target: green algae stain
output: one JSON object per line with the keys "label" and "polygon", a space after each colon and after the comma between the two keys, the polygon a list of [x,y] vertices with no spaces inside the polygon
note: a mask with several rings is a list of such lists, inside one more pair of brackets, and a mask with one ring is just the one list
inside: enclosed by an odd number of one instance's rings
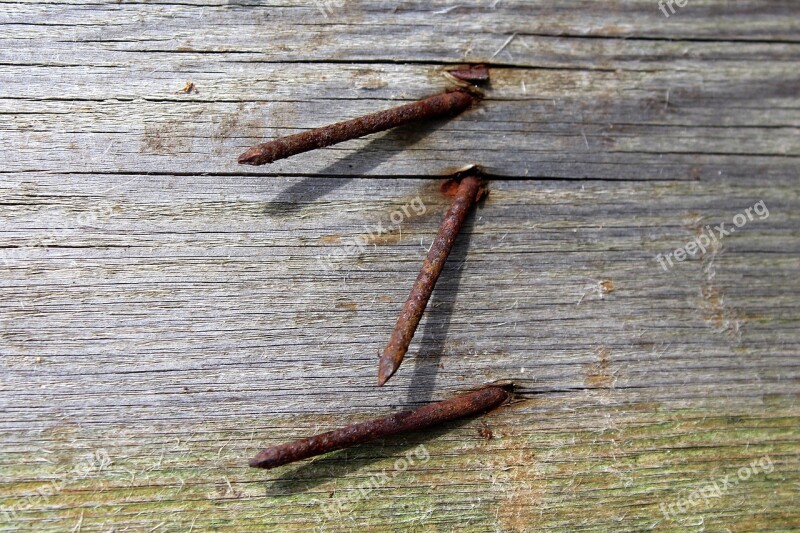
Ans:
{"label": "green algae stain", "polygon": [[[800,528],[800,517],[793,511],[800,479],[798,452],[800,420],[794,398],[770,397],[768,412],[759,407],[729,414],[710,408],[661,411],[657,408],[615,407],[585,413],[585,423],[566,429],[563,415],[534,415],[524,401],[486,417],[403,438],[381,441],[271,471],[248,469],[247,460],[263,444],[252,431],[215,425],[179,432],[172,428],[91,431],[84,428],[61,428],[25,439],[16,438],[3,463],[0,507],[4,528],[45,531],[126,529],[163,531],[364,530],[475,530],[525,531],[574,529],[745,530],[769,526],[786,529]],[[342,420],[303,417],[258,422],[269,429],[269,445],[307,433],[301,428],[334,427]],[[738,481],[710,494],[727,477]],[[491,426],[492,439],[486,439],[482,423]]]}

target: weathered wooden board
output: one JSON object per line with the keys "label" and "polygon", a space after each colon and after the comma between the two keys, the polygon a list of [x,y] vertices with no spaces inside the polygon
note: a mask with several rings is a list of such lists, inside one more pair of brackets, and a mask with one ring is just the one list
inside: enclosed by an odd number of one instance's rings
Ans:
{"label": "weathered wooden board", "polygon": [[[794,530],[800,528],[800,410],[798,406],[800,294],[800,100],[797,67],[800,51],[800,7],[794,2],[691,1],[667,20],[654,2],[475,1],[471,2],[161,2],[93,4],[77,0],[72,3],[0,2],[0,307],[0,530],[48,531],[479,530]],[[257,141],[429,95],[448,86],[441,69],[468,59],[494,64],[485,102],[457,119],[378,135],[255,169],[236,166],[237,153]],[[250,470],[245,463],[260,447],[447,397],[491,381],[515,381],[519,401],[481,418],[376,443],[270,472]],[[377,360],[448,203],[439,191],[442,175],[469,162],[481,163],[497,179],[458,241],[404,365],[386,387],[376,388]],[[665,271],[657,260],[721,223],[737,231]],[[196,94],[179,92],[188,79],[198,85]]]}
{"label": "weathered wooden board", "polygon": [[[800,61],[799,23],[790,2],[778,2],[758,16],[758,3],[731,6],[726,2],[705,2],[666,19],[650,0],[619,5],[546,2],[479,2],[422,6],[416,3],[346,3],[326,19],[311,0],[304,4],[238,5],[230,2],[192,6],[179,4],[43,5],[11,4],[0,32],[0,99],[10,151],[4,154],[4,170],[91,171],[95,172],[242,173],[401,176],[439,175],[466,162],[483,164],[492,174],[505,176],[616,179],[698,179],[717,174],[746,179],[755,174],[794,176],[800,154],[797,65]],[[322,150],[313,157],[297,158],[254,171],[241,170],[234,157],[255,141],[358,115],[444,90],[443,66],[467,60],[497,63],[486,103],[455,120],[425,128],[410,128]],[[187,80],[195,82],[197,94],[180,93]],[[746,20],[748,30],[730,33]]]}

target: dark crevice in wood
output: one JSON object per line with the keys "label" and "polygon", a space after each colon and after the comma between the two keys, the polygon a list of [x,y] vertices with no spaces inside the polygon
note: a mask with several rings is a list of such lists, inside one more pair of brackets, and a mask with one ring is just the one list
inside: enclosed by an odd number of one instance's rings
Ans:
{"label": "dark crevice in wood", "polygon": [[[321,173],[266,173],[260,172],[236,173],[214,172],[172,172],[166,173],[123,171],[96,171],[92,172],[80,171],[34,171],[30,170],[26,172],[35,172],[49,175],[118,176],[169,177],[208,177],[251,178],[272,178],[276,179],[285,178],[316,178],[322,180],[347,180],[354,179],[377,180],[397,180],[401,179],[442,180],[452,176],[448,175],[387,175],[339,174],[332,176]],[[492,180],[513,181],[574,181],[623,183],[628,182],[636,183],[640,182],[649,183],[691,182],[696,180],[689,178],[684,179],[656,178],[639,179],[625,178],[618,179],[583,177],[535,176],[521,176],[503,175],[487,173],[487,178]],[[16,174],[21,173],[16,171],[7,171],[0,174]]]}
{"label": "dark crevice in wood", "polygon": [[741,37],[737,38],[719,37],[686,37],[682,36],[676,37],[645,36],[635,36],[592,34],[583,35],[573,34],[565,34],[527,33],[517,32],[516,36],[531,37],[576,39],[609,40],[680,43],[685,42],[735,44],[800,44],[800,40],[777,38],[772,39],[756,38],[750,39]]}

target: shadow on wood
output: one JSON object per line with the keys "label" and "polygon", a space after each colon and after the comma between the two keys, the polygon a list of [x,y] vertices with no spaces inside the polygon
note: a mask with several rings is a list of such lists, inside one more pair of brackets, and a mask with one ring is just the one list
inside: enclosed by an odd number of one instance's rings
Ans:
{"label": "shadow on wood", "polygon": [[469,244],[477,210],[473,210],[468,216],[455,245],[449,257],[426,310],[427,317],[419,351],[414,358],[414,369],[410,387],[406,400],[406,404],[431,401],[440,362],[442,349],[448,334],[455,301],[457,295],[465,261],[469,250]]}
{"label": "shadow on wood", "polygon": [[[339,176],[343,174],[353,176],[364,174],[384,163],[393,156],[396,152],[374,148],[387,143],[396,144],[396,151],[400,152],[409,148],[446,123],[447,119],[438,119],[419,124],[398,127],[371,141],[365,146],[323,169],[318,174],[322,176]],[[279,194],[275,199],[267,203],[265,210],[266,214],[277,214],[286,215],[302,210],[306,202],[313,202],[326,194],[343,186],[353,178],[333,178],[313,187],[309,187],[308,178],[298,182]],[[365,154],[374,154],[374,157],[365,157]],[[315,184],[321,183],[316,179]]]}
{"label": "shadow on wood", "polygon": [[368,467],[377,462],[389,458],[393,455],[398,456],[412,449],[442,436],[455,429],[462,427],[482,414],[443,424],[433,429],[425,429],[388,439],[397,443],[390,454],[379,453],[386,445],[387,439],[380,439],[370,443],[336,451],[301,465],[266,483],[267,496],[280,496],[305,492],[334,479],[346,479],[349,474]]}

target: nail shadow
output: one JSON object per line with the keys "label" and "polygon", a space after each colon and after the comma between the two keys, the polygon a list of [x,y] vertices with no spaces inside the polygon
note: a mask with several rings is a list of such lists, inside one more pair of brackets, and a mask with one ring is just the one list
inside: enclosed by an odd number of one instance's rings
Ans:
{"label": "nail shadow", "polygon": [[[448,119],[434,119],[421,124],[406,125],[391,129],[383,135],[371,141],[362,149],[350,154],[319,171],[322,176],[333,175],[327,179],[306,178],[283,191],[265,206],[265,213],[269,215],[289,215],[301,211],[306,203],[312,202],[328,193],[340,188],[353,179],[352,177],[335,177],[344,174],[349,176],[365,174],[390,159],[398,151],[409,148],[447,123]],[[387,150],[390,145],[396,145],[399,150]],[[372,152],[378,155],[374,157],[366,156]]]}
{"label": "nail shadow", "polygon": [[[433,429],[425,429],[406,434],[401,437],[394,437],[383,439],[330,453],[309,463],[303,464],[267,482],[266,496],[283,496],[310,490],[330,480],[341,478],[353,472],[384,460],[390,455],[403,456],[409,451],[427,442],[438,438],[469,423],[480,415],[475,415],[464,419],[448,422]],[[393,443],[389,452],[384,454],[380,452],[391,439]],[[388,467],[385,472],[392,477]],[[413,456],[416,461],[422,458]]]}
{"label": "nail shadow", "polygon": [[442,348],[449,330],[456,297],[460,283],[474,225],[477,209],[474,209],[468,216],[449,256],[426,311],[428,315],[420,345],[420,350],[414,359],[414,369],[406,401],[425,402],[431,401],[441,358]]}

